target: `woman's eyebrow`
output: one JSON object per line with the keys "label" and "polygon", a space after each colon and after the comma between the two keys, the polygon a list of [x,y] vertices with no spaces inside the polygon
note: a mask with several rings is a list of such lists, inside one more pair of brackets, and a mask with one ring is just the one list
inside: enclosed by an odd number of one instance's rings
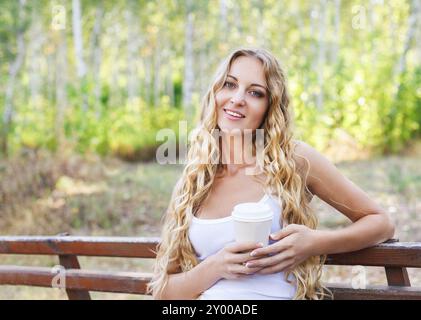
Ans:
{"label": "woman's eyebrow", "polygon": [[[260,84],[252,83],[251,86],[257,86],[262,88],[266,90],[268,89],[263,85]],[[232,78],[238,82],[238,79],[235,77],[231,75],[227,75],[227,77],[231,77]]]}

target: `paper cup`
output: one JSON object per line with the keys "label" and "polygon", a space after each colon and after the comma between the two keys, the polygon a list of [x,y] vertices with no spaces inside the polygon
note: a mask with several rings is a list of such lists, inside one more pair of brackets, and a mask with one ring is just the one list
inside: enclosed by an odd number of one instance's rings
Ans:
{"label": "paper cup", "polygon": [[268,246],[269,236],[271,229],[273,216],[273,212],[267,204],[255,202],[248,202],[246,203],[241,203],[235,206],[232,212],[232,216],[234,225],[234,229],[236,242],[254,242],[256,243],[261,242],[264,246]]}

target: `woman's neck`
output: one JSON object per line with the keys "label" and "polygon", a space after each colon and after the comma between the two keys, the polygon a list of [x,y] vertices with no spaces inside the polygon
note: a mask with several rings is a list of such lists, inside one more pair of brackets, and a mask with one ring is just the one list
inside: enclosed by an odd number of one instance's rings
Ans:
{"label": "woman's neck", "polygon": [[224,134],[221,139],[222,143],[221,145],[222,155],[222,163],[226,165],[227,171],[229,175],[234,175],[240,170],[244,168],[254,166],[256,162],[252,144],[244,144],[244,135],[232,135]]}

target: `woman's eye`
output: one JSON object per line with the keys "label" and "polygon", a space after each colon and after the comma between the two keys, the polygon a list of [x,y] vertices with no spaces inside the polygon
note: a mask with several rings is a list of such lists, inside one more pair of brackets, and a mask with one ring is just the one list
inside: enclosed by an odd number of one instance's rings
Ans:
{"label": "woman's eye", "polygon": [[[260,98],[264,96],[264,94],[262,92],[253,90],[249,92],[253,97]],[[232,82],[226,81],[223,86],[229,89],[234,89],[236,86],[236,84]]]}
{"label": "woman's eye", "polygon": [[260,98],[261,97],[263,97],[263,94],[261,92],[257,91],[251,91],[252,96]]}
{"label": "woman's eye", "polygon": [[230,89],[235,87],[235,84],[231,82],[227,82],[229,81],[225,82],[224,86],[228,88],[230,88]]}

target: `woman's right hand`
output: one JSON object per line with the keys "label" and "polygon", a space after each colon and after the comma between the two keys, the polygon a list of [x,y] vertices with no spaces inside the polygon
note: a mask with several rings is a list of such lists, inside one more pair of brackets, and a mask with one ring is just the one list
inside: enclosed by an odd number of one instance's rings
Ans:
{"label": "woman's right hand", "polygon": [[252,242],[242,243],[233,242],[227,245],[222,249],[211,257],[213,258],[219,274],[221,278],[230,279],[239,279],[247,276],[253,274],[261,269],[260,267],[252,268],[246,266],[247,261],[255,259],[251,255],[250,257],[250,252],[257,248],[261,248],[263,245]]}

